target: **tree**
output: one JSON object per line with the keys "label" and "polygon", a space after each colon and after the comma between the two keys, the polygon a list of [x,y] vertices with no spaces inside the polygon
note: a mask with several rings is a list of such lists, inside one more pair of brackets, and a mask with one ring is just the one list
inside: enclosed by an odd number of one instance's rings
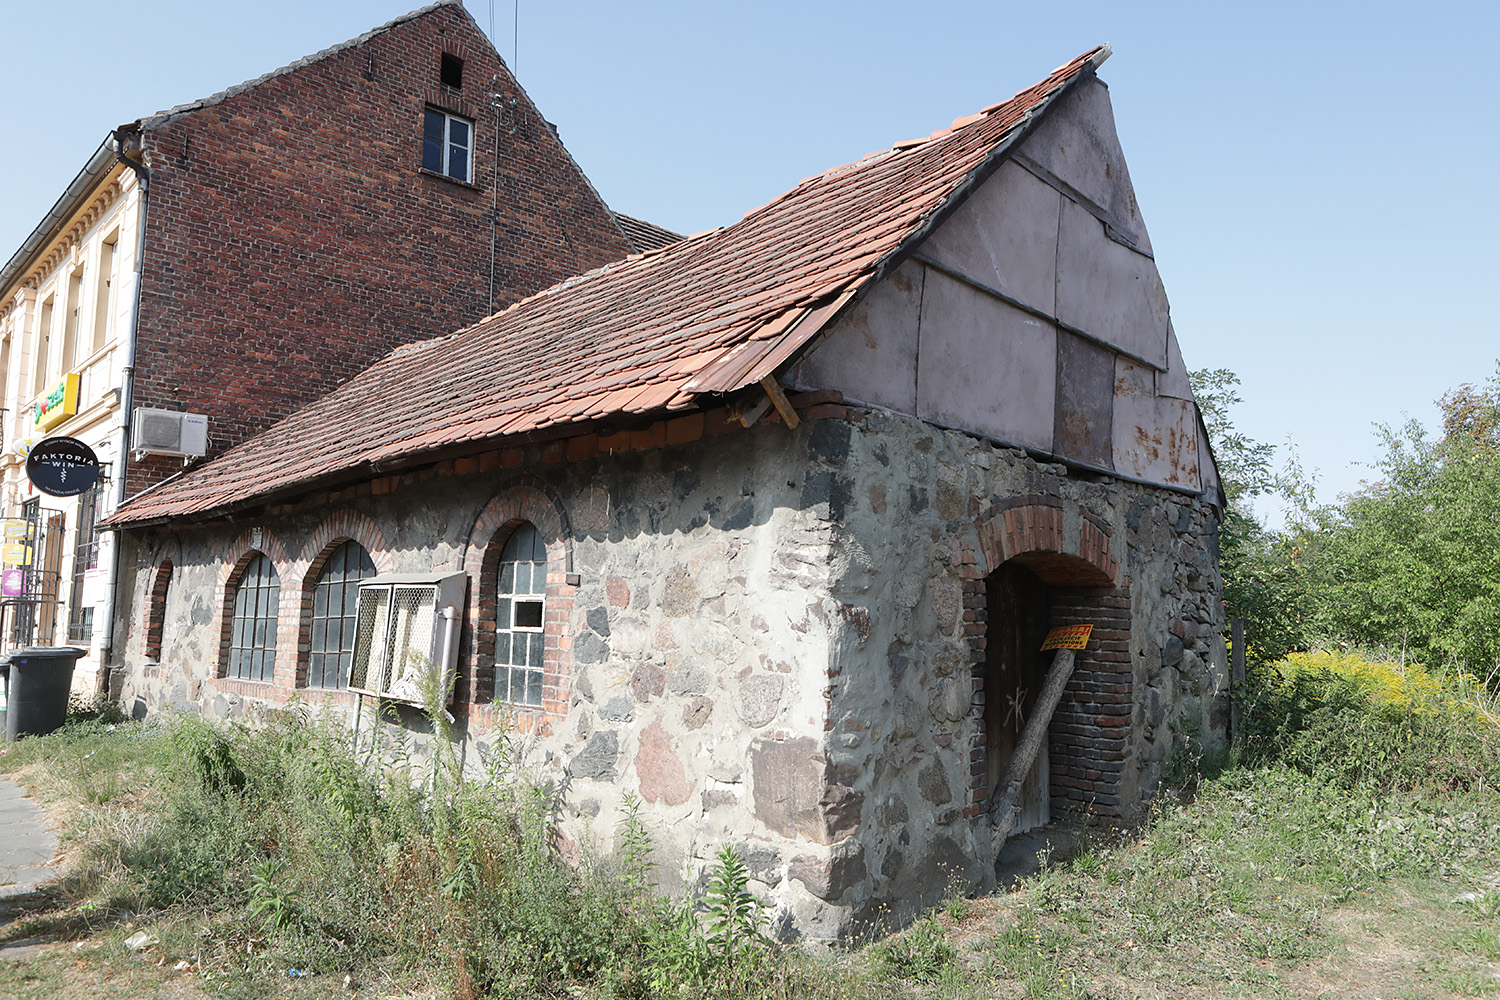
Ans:
{"label": "tree", "polygon": [[1332,637],[1353,643],[1397,646],[1432,665],[1450,661],[1487,676],[1500,658],[1500,379],[1497,375],[1481,388],[1466,383],[1441,398],[1442,436],[1434,439],[1419,422],[1379,427],[1384,454],[1377,466],[1383,478],[1347,499],[1320,532],[1323,551],[1313,589],[1318,625]]}
{"label": "tree", "polygon": [[1306,604],[1296,558],[1300,550],[1282,533],[1268,531],[1257,519],[1250,505],[1256,497],[1286,493],[1288,481],[1273,470],[1274,446],[1250,438],[1234,428],[1229,409],[1243,401],[1236,390],[1241,380],[1227,369],[1190,372],[1194,393],[1210,436],[1227,503],[1220,529],[1220,564],[1227,618],[1245,618],[1249,658],[1254,662],[1271,662],[1306,644]]}

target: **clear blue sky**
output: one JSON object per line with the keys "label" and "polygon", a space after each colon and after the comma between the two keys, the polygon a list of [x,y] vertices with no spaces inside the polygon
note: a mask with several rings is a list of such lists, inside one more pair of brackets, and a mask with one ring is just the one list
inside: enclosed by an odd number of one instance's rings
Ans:
{"label": "clear blue sky", "polygon": [[[1500,6],[1475,2],[1210,4],[941,2],[572,3],[520,0],[518,77],[611,206],[687,233],[726,224],[806,177],[1000,100],[1095,43],[1110,41],[1116,53],[1100,73],[1111,88],[1119,129],[1189,367],[1234,369],[1244,381],[1237,422],[1251,436],[1279,444],[1292,437],[1329,496],[1355,488],[1377,452],[1372,423],[1434,418],[1433,400],[1455,384],[1488,378],[1500,353],[1500,328],[1490,302],[1500,284],[1500,213],[1496,196],[1500,86],[1491,50],[1500,34]],[[150,0],[125,5],[87,0],[66,4],[12,4],[7,11],[0,88],[9,119],[10,149],[0,162],[0,257],[9,258],[111,127],[221,89],[363,32],[412,8],[411,0],[260,0],[252,5]],[[515,49],[512,0],[496,0],[493,38],[508,63]],[[489,0],[468,0],[481,27],[492,23]]]}

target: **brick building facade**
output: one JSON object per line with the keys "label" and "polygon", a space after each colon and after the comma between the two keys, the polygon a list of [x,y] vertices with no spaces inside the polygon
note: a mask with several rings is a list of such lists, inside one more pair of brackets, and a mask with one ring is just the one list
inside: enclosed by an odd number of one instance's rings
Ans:
{"label": "brick building facade", "polygon": [[[136,330],[134,405],[209,414],[212,453],[218,453],[336,387],[399,344],[451,332],[547,286],[633,252],[622,229],[460,2],[443,0],[362,36],[205,100],[141,120],[120,130],[133,158],[147,165],[150,175],[139,321]],[[424,129],[438,121],[468,133],[445,144],[461,153],[428,164]],[[130,467],[129,494],[180,468],[181,462],[149,458]]]}
{"label": "brick building facade", "polygon": [[[342,384],[398,345],[450,333],[571,275],[591,269],[676,235],[627,217],[625,232],[458,0],[440,0],[359,36],[225,91],[115,129],[0,275],[0,384],[4,391],[3,511],[27,543],[6,553],[21,583],[5,596],[4,645],[68,642],[91,649],[74,678],[82,694],[108,659],[115,563],[113,541],[94,535],[93,518],[190,464],[180,457],[136,450],[131,444],[131,415],[139,407],[206,415],[209,458]],[[38,497],[25,478],[25,447],[52,434],[74,436],[91,446],[105,466],[106,482],[85,499]],[[68,410],[39,414],[65,388]]]}

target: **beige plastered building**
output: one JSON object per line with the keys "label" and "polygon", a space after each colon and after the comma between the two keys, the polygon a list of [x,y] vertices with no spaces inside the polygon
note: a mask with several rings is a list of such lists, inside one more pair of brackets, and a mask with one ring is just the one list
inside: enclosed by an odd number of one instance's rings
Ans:
{"label": "beige plastered building", "polygon": [[[0,514],[5,518],[3,548],[4,592],[0,607],[0,650],[66,644],[90,650],[74,672],[74,694],[88,699],[96,691],[113,609],[114,547],[110,535],[95,530],[96,520],[115,508],[120,498],[119,458],[125,447],[125,411],[140,253],[141,189],[135,172],[116,156],[113,136],[102,144],[34,231],[0,271],[0,378],[3,382],[3,414],[0,418]],[[91,447],[100,460],[101,477],[93,489],[78,496],[54,498],[34,488],[27,475],[26,458],[35,443],[52,436],[74,437]]]}

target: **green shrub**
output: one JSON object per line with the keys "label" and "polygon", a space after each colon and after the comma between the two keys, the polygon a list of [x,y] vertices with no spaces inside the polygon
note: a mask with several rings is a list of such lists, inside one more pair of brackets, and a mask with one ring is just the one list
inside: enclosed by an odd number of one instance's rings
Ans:
{"label": "green shrub", "polygon": [[1354,654],[1296,654],[1281,663],[1251,671],[1241,698],[1243,732],[1238,742],[1239,762],[1252,766],[1281,763],[1344,787],[1399,788],[1438,787],[1465,789],[1500,784],[1500,731],[1476,697],[1476,687],[1462,678],[1445,680],[1414,665],[1398,666]]}
{"label": "green shrub", "polygon": [[882,969],[891,977],[925,983],[937,983],[957,959],[957,954],[934,915],[930,914],[898,935],[875,946],[873,952]]}

